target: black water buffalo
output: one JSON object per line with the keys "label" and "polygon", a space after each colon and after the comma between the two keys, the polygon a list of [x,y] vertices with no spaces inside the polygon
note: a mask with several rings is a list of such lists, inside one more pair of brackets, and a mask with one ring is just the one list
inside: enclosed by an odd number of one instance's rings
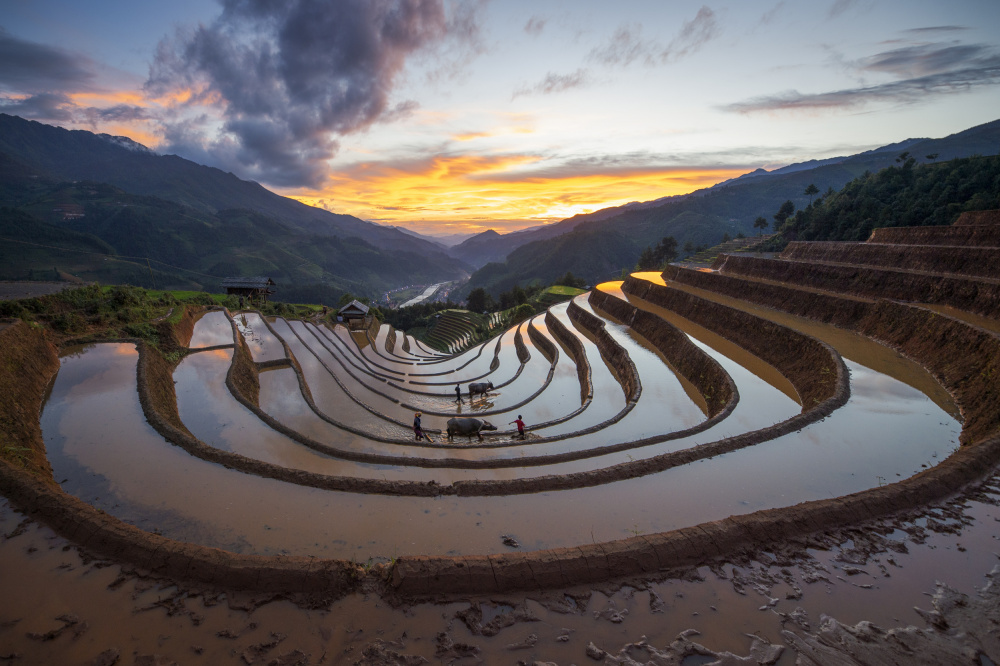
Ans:
{"label": "black water buffalo", "polygon": [[464,435],[468,436],[470,441],[473,434],[478,436],[479,441],[484,441],[480,431],[486,430],[489,431],[494,431],[498,429],[486,420],[468,417],[451,418],[447,422],[447,436],[450,441],[454,435]]}
{"label": "black water buffalo", "polygon": [[495,387],[491,382],[487,382],[483,383],[469,383],[469,398],[471,402],[475,394],[480,394],[484,396]]}

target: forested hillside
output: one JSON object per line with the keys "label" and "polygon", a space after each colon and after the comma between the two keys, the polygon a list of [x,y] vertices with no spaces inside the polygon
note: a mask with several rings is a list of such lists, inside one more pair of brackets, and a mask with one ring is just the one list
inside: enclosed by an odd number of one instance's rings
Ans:
{"label": "forested hillside", "polygon": [[904,152],[898,165],[889,167],[876,173],[866,173],[850,182],[841,190],[818,199],[793,215],[778,230],[779,236],[772,240],[771,249],[779,249],[792,240],[820,240],[865,241],[875,228],[893,226],[949,225],[964,211],[1000,208],[1000,156],[962,158],[938,164],[917,164],[913,157]]}

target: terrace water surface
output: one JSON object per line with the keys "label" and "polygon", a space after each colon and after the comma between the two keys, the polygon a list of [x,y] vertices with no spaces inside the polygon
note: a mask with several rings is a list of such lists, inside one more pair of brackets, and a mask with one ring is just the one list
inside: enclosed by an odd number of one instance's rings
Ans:
{"label": "terrace water surface", "polygon": [[[910,475],[946,456],[957,440],[958,424],[918,391],[878,373],[851,363],[853,398],[825,422],[753,447],[664,472],[590,488],[507,497],[392,497],[321,491],[258,478],[196,459],[166,442],[145,423],[135,389],[135,352],[130,345],[99,345],[66,358],[43,413],[43,428],[55,473],[68,491],[123,519],[174,538],[246,552],[310,554],[341,557],[402,554],[485,553],[500,550],[499,535],[514,534],[526,549],[575,545],[590,538],[599,541],[630,536],[630,531],[655,532],[760,509],[844,494]],[[112,433],[106,427],[108,417],[117,425]],[[519,475],[517,468],[501,473]]]}

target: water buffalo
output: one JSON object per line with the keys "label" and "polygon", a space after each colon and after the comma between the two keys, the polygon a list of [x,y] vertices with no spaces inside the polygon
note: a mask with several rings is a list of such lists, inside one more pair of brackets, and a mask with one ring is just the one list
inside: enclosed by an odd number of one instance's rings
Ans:
{"label": "water buffalo", "polygon": [[480,394],[484,396],[495,387],[491,382],[487,382],[483,383],[469,383],[469,398],[471,402],[475,394]]}
{"label": "water buffalo", "polygon": [[473,434],[478,436],[479,441],[483,441],[481,430],[494,431],[498,429],[485,420],[468,417],[463,418],[452,418],[447,421],[447,436],[450,441],[454,435],[464,435],[468,436],[470,441]]}

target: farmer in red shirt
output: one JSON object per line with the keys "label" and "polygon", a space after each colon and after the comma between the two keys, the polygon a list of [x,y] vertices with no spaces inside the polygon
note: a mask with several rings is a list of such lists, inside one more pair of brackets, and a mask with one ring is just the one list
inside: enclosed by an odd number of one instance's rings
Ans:
{"label": "farmer in red shirt", "polygon": [[522,420],[522,416],[518,415],[516,420],[508,424],[516,424],[518,429],[519,436],[523,440],[526,438],[525,431],[524,432],[525,425]]}

